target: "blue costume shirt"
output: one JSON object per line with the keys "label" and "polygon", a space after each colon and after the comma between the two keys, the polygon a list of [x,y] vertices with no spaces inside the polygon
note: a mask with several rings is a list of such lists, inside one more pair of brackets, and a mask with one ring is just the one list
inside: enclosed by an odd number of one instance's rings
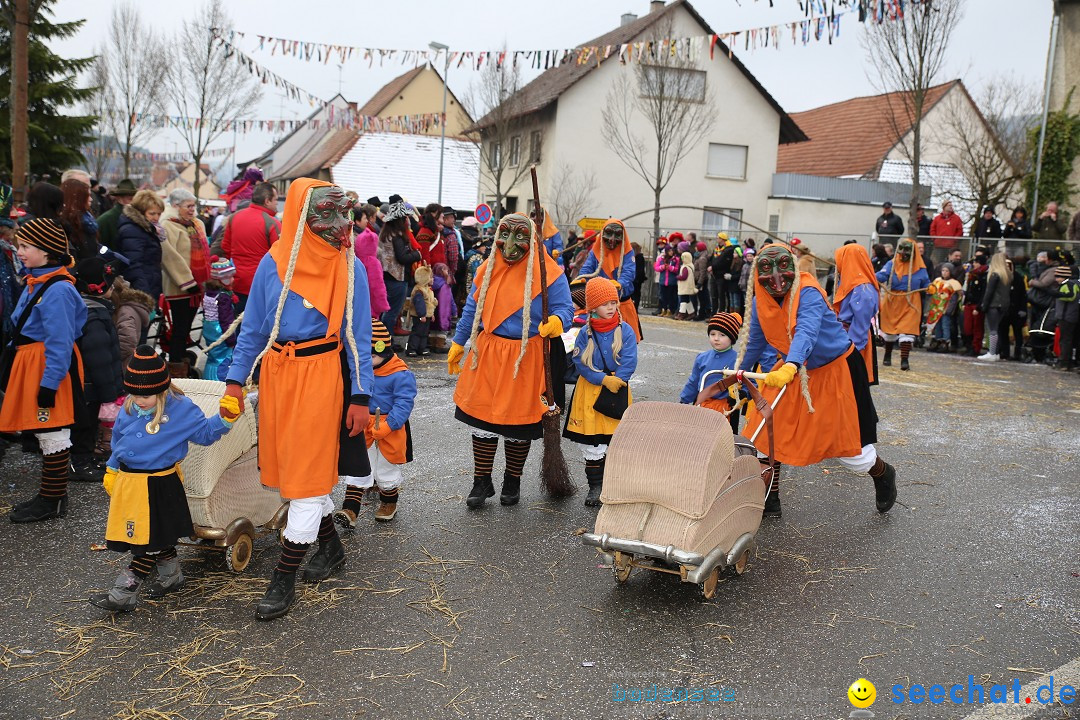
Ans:
{"label": "blue costume shirt", "polygon": [[[820,291],[814,287],[803,287],[800,292],[800,300],[795,329],[785,361],[802,365],[811,370],[825,365],[839,357],[851,346],[851,341],[836,315],[828,305]],[[757,318],[757,306],[759,302],[778,302],[772,296],[762,293],[754,296],[751,314],[747,351],[740,369],[751,370],[757,358],[763,355],[768,344]]]}
{"label": "blue costume shirt", "polygon": [[857,350],[862,351],[869,341],[869,336],[872,319],[877,315],[879,304],[879,293],[869,282],[854,287],[847,296],[842,300],[838,316],[841,323],[848,325],[847,334]]}
{"label": "blue costume shirt", "polygon": [[587,345],[589,334],[586,328],[582,328],[575,341],[573,360],[580,376],[593,385],[600,385],[605,376],[611,373],[628,383],[636,368],[637,362],[637,335],[627,322],[622,322],[620,326],[622,335],[622,345],[616,358],[612,351],[615,329],[602,333],[593,331],[594,347],[592,362],[596,369],[591,368],[584,363],[581,356]]}
{"label": "blue costume shirt", "polygon": [[[910,276],[910,289],[908,286],[909,277],[892,276],[889,288],[891,290],[904,292],[910,290],[914,291],[924,289],[929,286],[929,279],[928,274],[925,268],[921,268]],[[890,281],[890,277],[893,265],[893,260],[889,260],[876,275],[878,282],[884,284]]]}
{"label": "blue costume shirt", "polygon": [[153,412],[141,413],[135,405],[131,411],[121,410],[115,422],[112,437],[112,452],[107,466],[118,470],[121,463],[130,468],[141,470],[162,470],[171,467],[185,458],[188,452],[188,443],[193,442],[200,445],[210,445],[226,434],[232,426],[216,414],[206,417],[196,404],[187,397],[170,395],[166,400],[164,416],[156,434],[147,433],[146,425],[152,420]]}
{"label": "blue costume shirt", "polygon": [[[254,276],[227,379],[241,383],[245,382],[258,355],[266,345],[272,328],[279,296],[283,286],[278,274],[277,262],[267,253],[261,260]],[[356,258],[354,268],[354,291],[353,333],[358,347],[360,367],[356,367],[355,361],[346,339],[347,312],[343,314],[339,337],[345,348],[352,384],[351,395],[370,396],[373,383],[373,377],[370,352],[371,320],[367,273],[360,261]],[[277,341],[284,343],[290,341],[298,342],[325,337],[327,329],[328,319],[316,309],[305,307],[301,296],[290,290],[282,312]]]}
{"label": "blue costume shirt", "polygon": [[369,403],[369,409],[373,414],[376,408],[381,411],[389,427],[393,430],[397,430],[404,426],[412,411],[417,393],[417,387],[415,377],[410,370],[405,369],[382,376],[376,375],[374,379],[373,390]]}
{"label": "blue costume shirt", "polygon": [[[631,247],[623,257],[621,265],[618,271],[618,277],[609,277],[607,273],[601,271],[600,276],[615,280],[620,284],[620,301],[630,298],[634,290],[636,273],[636,264],[635,253]],[[590,251],[580,271],[579,276],[587,276],[597,271],[599,261],[596,254]],[[614,252],[604,248],[604,252]],[[597,242],[603,242],[598,237]]]}
{"label": "blue costume shirt", "polygon": [[[737,354],[733,348],[723,351],[718,351],[710,349],[698,354],[694,361],[690,375],[680,395],[680,403],[687,404],[693,404],[697,397],[702,377],[708,372],[734,368]],[[711,384],[725,378],[721,373],[708,377],[707,384]],[[728,397],[728,393],[725,391],[713,396],[718,399]]]}
{"label": "blue costume shirt", "polygon": [[[72,283],[65,281],[53,282],[39,302],[34,305],[22,330],[22,335],[33,340],[43,342],[45,347],[45,368],[40,385],[53,390],[58,389],[63,379],[69,374],[74,343],[82,334],[87,315],[85,303]],[[21,290],[12,318],[13,323],[21,319],[27,305],[43,286]],[[37,277],[56,271],[56,267],[30,269],[28,274]]]}
{"label": "blue costume shirt", "polygon": [[[568,329],[571,325],[574,309],[567,280],[563,274],[548,287],[549,305],[549,314],[559,316],[564,329]],[[453,341],[462,346],[468,341],[476,311],[476,301],[474,296],[482,279],[477,276],[473,284],[474,291],[469,294],[456,328]],[[494,329],[493,334],[506,338],[520,339],[523,319],[522,313],[519,309]],[[539,293],[532,301],[530,311],[530,322],[529,337],[539,334],[538,326],[540,322],[546,319],[542,315],[542,299]],[[481,319],[480,327],[489,332],[493,331],[484,327]]]}

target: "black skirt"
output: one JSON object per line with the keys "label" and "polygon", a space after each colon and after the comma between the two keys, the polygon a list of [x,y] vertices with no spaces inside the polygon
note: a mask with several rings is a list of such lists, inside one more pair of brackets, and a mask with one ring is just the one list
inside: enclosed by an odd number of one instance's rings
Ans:
{"label": "black skirt", "polygon": [[861,354],[853,350],[846,358],[851,380],[853,393],[857,406],[860,434],[860,440],[863,447],[877,443],[876,429],[878,418],[871,394],[869,381],[865,362]]}
{"label": "black skirt", "polygon": [[[116,540],[106,540],[108,549],[120,552],[131,552],[135,554],[144,554],[148,552],[155,552],[175,546],[178,539],[193,536],[194,529],[183,484],[178,473],[174,471],[165,475],[150,475],[146,477],[149,508],[149,541],[144,545],[138,545]],[[125,472],[133,474],[145,473],[145,471],[122,468]]]}

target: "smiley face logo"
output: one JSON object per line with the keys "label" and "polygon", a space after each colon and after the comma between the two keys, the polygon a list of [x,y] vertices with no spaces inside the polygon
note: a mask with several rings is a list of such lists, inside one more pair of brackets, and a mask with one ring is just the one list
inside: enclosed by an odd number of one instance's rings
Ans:
{"label": "smiley face logo", "polygon": [[863,678],[860,678],[852,683],[848,690],[848,696],[849,700],[854,707],[862,709],[870,707],[874,702],[876,698],[876,688],[872,683]]}

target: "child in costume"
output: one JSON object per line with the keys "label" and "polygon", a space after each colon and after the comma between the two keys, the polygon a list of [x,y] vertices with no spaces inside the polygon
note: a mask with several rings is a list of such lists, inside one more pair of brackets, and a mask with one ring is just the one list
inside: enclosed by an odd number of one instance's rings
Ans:
{"label": "child in costume", "polygon": [[112,448],[103,484],[110,499],[105,541],[110,550],[131,553],[132,559],[128,567],[118,576],[109,592],[89,598],[92,604],[105,610],[126,612],[135,608],[140,588],[156,565],[158,578],[146,588],[148,597],[159,598],[181,589],[185,582],[175,548],[178,539],[192,535],[194,531],[184,489],[180,463],[187,454],[190,442],[209,446],[227,433],[241,413],[238,401],[230,396],[222,397],[219,414],[208,417],[171,382],[166,362],[148,345],[140,345],[124,370],[124,388],[128,395],[113,427]]}
{"label": "child in costume", "polygon": [[[746,302],[750,318],[739,335],[737,368],[750,371],[767,344],[780,353],[780,359],[762,381],[764,398],[772,404],[782,387],[794,383],[775,408],[773,427],[776,462],[804,467],[832,457],[853,472],[868,473],[874,482],[876,507],[881,514],[890,511],[896,499],[896,470],[882,459],[874,447],[878,420],[863,359],[856,352],[848,335],[828,303],[823,290],[811,274],[797,272],[795,259],[788,245],[773,242],[757,255]],[[774,466],[763,514],[779,517],[778,466]],[[752,404],[747,412],[747,425],[756,428],[763,418]],[[763,433],[756,440],[760,458],[768,449],[768,440]]]}
{"label": "child in costume", "polygon": [[282,536],[282,551],[269,586],[255,613],[258,620],[269,620],[287,614],[295,597],[295,575],[311,544],[318,540],[319,548],[305,568],[304,581],[314,583],[325,579],[344,565],[346,556],[332,517],[334,505],[330,495],[340,475],[364,476],[370,473],[364,445],[346,450],[341,439],[358,441],[368,423],[368,402],[372,386],[370,301],[366,273],[351,244],[352,205],[342,189],[324,181],[302,178],[291,182],[283,214],[281,238],[258,263],[226,382],[226,394],[243,401],[243,385],[250,382],[255,366],[261,360],[259,395],[259,464],[262,484],[278,489],[291,506]]}
{"label": "child in costume", "polygon": [[901,353],[901,370],[906,371],[910,369],[909,356],[915,337],[919,335],[922,316],[922,293],[929,285],[929,279],[921,253],[917,252],[912,239],[906,238],[899,242],[895,255],[875,276],[881,285],[880,328],[884,343],[883,366],[891,366],[893,346],[899,341]]}
{"label": "child in costume", "polygon": [[414,274],[415,285],[410,300],[409,316],[411,320],[411,331],[407,345],[406,353],[408,357],[424,356],[431,355],[428,346],[428,339],[437,304],[431,285],[432,281],[432,272],[431,267],[425,265],[417,268]]}
{"label": "child in costume", "polygon": [[[864,246],[854,243],[841,246],[835,251],[836,272],[839,277],[834,294],[832,306],[853,344],[866,364],[868,378],[872,386],[877,384],[876,356],[872,338],[872,323],[879,309],[879,289],[868,252]],[[800,266],[810,256],[804,256],[799,262]],[[811,274],[811,270],[799,270]]]}
{"label": "child in costume", "polygon": [[6,392],[0,407],[0,432],[35,433],[43,455],[40,490],[34,497],[16,505],[10,517],[13,523],[26,523],[64,516],[68,502],[67,487],[70,463],[71,429],[84,407],[81,357],[75,342],[82,332],[87,316],[86,307],[67,268],[72,262],[63,226],[51,219],[33,219],[21,226],[16,233],[18,259],[27,271],[26,289],[20,293],[12,318],[13,330],[0,361],[0,383]]}
{"label": "child in costume", "polygon": [[[204,317],[202,336],[208,347],[220,338],[223,332],[230,328],[235,318],[235,305],[237,301],[232,290],[236,269],[231,259],[214,256],[211,263],[210,280],[205,284],[202,306]],[[228,372],[236,340],[235,336],[231,336],[222,343],[215,346],[207,352],[203,376],[207,380],[224,380]]]}
{"label": "child in costume", "polygon": [[617,282],[620,305],[619,310],[623,321],[629,323],[634,330],[638,341],[642,340],[642,335],[637,311],[632,300],[637,269],[636,257],[624,225],[620,220],[610,218],[604,225],[598,242],[594,242],[578,275],[587,279],[595,277],[604,277]]}
{"label": "child in costume", "polygon": [[[735,368],[737,354],[733,347],[738,337],[742,324],[742,316],[737,313],[720,312],[712,316],[707,327],[708,337],[711,349],[698,354],[693,364],[690,375],[680,395],[680,404],[693,404],[701,389],[701,382],[707,373]],[[701,406],[722,412],[728,416],[733,434],[738,434],[740,414],[734,410],[736,404],[726,390],[703,402]],[[722,380],[723,374],[716,374],[706,379],[706,385]]]}
{"label": "child in costume", "polygon": [[[609,417],[597,411],[594,405],[603,388],[615,393],[627,386],[637,364],[637,338],[632,327],[621,318],[618,289],[608,278],[594,277],[587,282],[585,309],[590,314],[588,323],[578,335],[574,346],[573,359],[579,374],[562,437],[581,444],[589,490],[584,504],[591,507],[600,505],[607,447],[619,422],[618,418]],[[628,389],[628,405],[633,401]]]}
{"label": "child in costume", "polygon": [[[521,214],[508,214],[502,218],[496,231],[496,247],[478,269],[475,282],[461,315],[447,360],[449,375],[460,375],[454,394],[457,419],[471,427],[474,465],[473,486],[465,503],[471,508],[480,508],[495,492],[491,474],[500,436],[505,440],[506,465],[500,501],[503,505],[515,505],[520,499],[520,479],[533,440],[543,437],[541,421],[546,410],[541,398],[545,385],[544,357],[542,337],[557,341],[573,318],[573,307],[565,275],[547,252],[538,252],[533,220]],[[549,305],[547,318],[543,318],[539,263],[545,262]],[[564,371],[565,359],[558,342],[551,343],[554,378]],[[558,395],[563,384],[554,382],[555,402],[561,405]],[[464,345],[471,344],[468,358]]]}
{"label": "child in costume", "polygon": [[377,485],[380,503],[373,517],[379,521],[390,521],[395,517],[404,464],[412,461],[412,439],[408,420],[414,406],[417,390],[415,377],[404,362],[394,354],[390,333],[379,320],[372,322],[372,340],[371,353],[374,372],[374,382],[369,408],[374,408],[364,434],[372,473],[363,477],[343,476],[346,486],[346,495],[341,509],[334,513],[335,522],[344,527],[354,528],[360,511],[363,494],[369,488]]}
{"label": "child in costume", "polygon": [[962,289],[961,284],[954,277],[954,266],[946,261],[939,268],[940,276],[929,285],[930,307],[927,318],[927,326],[932,329],[933,339],[929,348],[930,352],[951,352],[950,343]]}

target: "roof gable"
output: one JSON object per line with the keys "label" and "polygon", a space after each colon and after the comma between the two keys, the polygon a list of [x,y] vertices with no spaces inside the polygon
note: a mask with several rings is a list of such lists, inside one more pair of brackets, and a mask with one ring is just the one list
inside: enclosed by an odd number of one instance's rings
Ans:
{"label": "roof gable", "polygon": [[[539,111],[553,103],[571,87],[602,63],[617,57],[615,52],[608,57],[581,64],[571,61],[564,62],[549,69],[522,88],[511,101],[516,104],[514,116],[518,117]],[[659,20],[682,6],[709,36],[716,33],[687,0],[674,0],[661,10],[650,13],[584,43],[580,47],[603,46],[616,46],[631,42],[646,31]],[[751,83],[780,116],[780,143],[800,142],[807,139],[800,128],[734,54],[729,49],[723,41],[717,37],[714,52],[727,56],[735,66]],[[494,123],[490,113],[479,120],[468,130],[479,130]]]}
{"label": "roof gable", "polygon": [[[777,173],[794,173],[833,177],[873,175],[891,150],[910,132],[912,124],[904,108],[904,91],[878,95],[855,98],[799,113],[793,113],[791,117],[809,137],[809,142],[779,147],[777,163]],[[929,88],[924,116],[961,81],[956,80]]]}
{"label": "roof gable", "polygon": [[376,92],[358,111],[359,115],[377,116],[428,66],[420,65],[393,79]]}

